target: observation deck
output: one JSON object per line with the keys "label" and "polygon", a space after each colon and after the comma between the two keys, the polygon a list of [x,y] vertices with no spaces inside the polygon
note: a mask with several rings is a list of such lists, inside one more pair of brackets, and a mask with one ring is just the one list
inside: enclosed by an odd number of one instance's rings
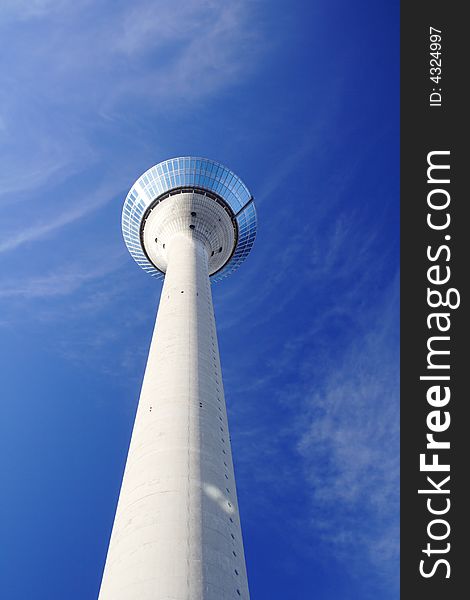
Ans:
{"label": "observation deck", "polygon": [[208,255],[209,275],[212,281],[220,281],[239,267],[248,255],[254,242],[257,226],[256,211],[253,198],[244,183],[230,170],[216,161],[197,157],[180,157],[164,161],[150,168],[136,181],[126,197],[122,215],[122,230],[124,239],[130,253],[139,266],[151,275],[158,278],[164,277],[167,265],[167,244],[175,232],[185,231],[205,244]]}

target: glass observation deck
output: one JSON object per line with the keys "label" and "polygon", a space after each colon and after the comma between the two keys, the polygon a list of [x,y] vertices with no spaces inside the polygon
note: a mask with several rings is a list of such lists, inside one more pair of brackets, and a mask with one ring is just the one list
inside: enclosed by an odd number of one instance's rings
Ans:
{"label": "glass observation deck", "polygon": [[211,276],[211,281],[219,281],[237,269],[249,253],[254,242],[257,224],[256,212],[253,199],[246,186],[233,172],[217,162],[203,158],[191,157],[180,157],[164,161],[147,170],[135,183],[129,192],[124,203],[122,217],[122,229],[125,242],[130,253],[139,266],[154,277],[161,278],[165,275],[149,261],[141,245],[141,232],[142,220],[149,206],[159,197],[176,188],[190,188],[203,189],[216,194],[229,206],[238,225],[238,238],[230,260],[218,271]]}

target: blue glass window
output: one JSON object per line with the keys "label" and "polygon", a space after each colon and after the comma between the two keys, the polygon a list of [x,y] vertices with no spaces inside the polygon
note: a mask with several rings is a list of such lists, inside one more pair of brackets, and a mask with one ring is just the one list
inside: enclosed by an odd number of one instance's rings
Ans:
{"label": "blue glass window", "polygon": [[237,268],[244,261],[252,246],[256,233],[256,214],[254,203],[250,201],[251,195],[241,180],[231,171],[216,161],[197,157],[180,157],[165,161],[154,166],[141,176],[129,193],[124,204],[122,219],[122,224],[124,239],[133,258],[147,271],[158,278],[164,276],[146,258],[140,244],[140,227],[143,214],[156,197],[176,187],[197,186],[215,192],[223,198],[237,216],[239,235],[237,246],[228,264],[210,278],[214,281],[218,281]]}

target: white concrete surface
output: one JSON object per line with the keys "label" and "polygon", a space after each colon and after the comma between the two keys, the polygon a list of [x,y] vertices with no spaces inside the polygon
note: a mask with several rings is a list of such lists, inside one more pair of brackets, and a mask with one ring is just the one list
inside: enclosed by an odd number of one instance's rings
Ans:
{"label": "white concrete surface", "polygon": [[[174,207],[181,224],[166,225],[165,257],[167,269],[113,528],[100,592],[99,600],[246,600],[249,596],[218,348],[208,268],[211,249],[210,234],[204,234],[203,227],[189,229],[187,220],[177,213],[202,211],[200,205],[181,197]],[[148,243],[157,236],[152,230]],[[153,227],[164,226],[155,221]],[[224,231],[211,235],[227,235]]]}
{"label": "white concrete surface", "polygon": [[231,218],[225,209],[211,198],[195,192],[188,192],[178,194],[165,199],[155,206],[147,217],[143,231],[143,240],[148,256],[153,264],[161,271],[166,272],[168,261],[168,243],[174,233],[178,231],[186,231],[192,226],[193,236],[203,242],[208,252],[208,270],[210,276],[222,267],[230,258],[235,242],[234,228]]}

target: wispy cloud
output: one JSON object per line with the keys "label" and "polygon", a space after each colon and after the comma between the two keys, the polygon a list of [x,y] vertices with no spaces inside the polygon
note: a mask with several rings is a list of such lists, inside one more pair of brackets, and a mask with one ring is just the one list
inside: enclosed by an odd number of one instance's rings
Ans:
{"label": "wispy cloud", "polygon": [[[159,104],[171,110],[175,101],[184,102],[192,99],[210,96],[222,88],[237,82],[242,74],[244,78],[259,64],[262,53],[262,32],[251,20],[255,7],[243,0],[223,4],[214,0],[178,0],[169,7],[147,0],[139,0],[133,3],[117,3],[113,10],[106,12],[106,19],[90,19],[88,4],[57,16],[58,22],[47,37],[41,29],[37,33],[41,37],[37,51],[33,56],[21,47],[16,48],[18,66],[15,78],[4,75],[9,84],[20,90],[29,87],[32,67],[40,70],[42,78],[37,81],[37,88],[40,92],[39,100],[49,99],[65,109],[67,101],[74,110],[88,111],[100,105],[112,109],[125,100],[138,98],[142,106],[158,98]],[[29,13],[18,8],[18,14],[41,14],[54,10],[60,14],[57,5],[49,2],[38,2],[36,8]],[[47,29],[47,23],[43,20],[40,27]],[[28,62],[28,73],[23,65]]]}
{"label": "wispy cloud", "polygon": [[122,16],[120,23],[123,36],[116,36],[113,30],[108,50],[128,61],[135,60],[136,55],[160,55],[162,59],[158,67],[151,69],[132,69],[126,78],[121,78],[103,97],[101,113],[110,114],[119,109],[124,100],[139,98],[144,105],[151,101],[166,110],[180,109],[192,102],[210,97],[224,88],[235,85],[243,76],[245,80],[259,63],[262,55],[261,34],[250,21],[252,9],[249,3],[242,1],[221,3],[210,0],[202,2],[188,0],[175,3],[174,10],[161,13],[155,3],[142,3]]}
{"label": "wispy cloud", "polygon": [[390,295],[382,308],[371,318],[370,327],[353,342],[340,361],[328,361],[329,366],[324,378],[313,381],[296,426],[299,438],[297,449],[304,462],[304,473],[312,494],[310,521],[313,528],[324,542],[333,547],[336,553],[349,561],[354,569],[358,566],[351,556],[365,553],[376,568],[387,572],[390,579],[396,580],[398,554],[399,452],[398,351],[396,331],[398,303],[398,284],[397,279],[389,288]]}
{"label": "wispy cloud", "polygon": [[[286,332],[286,338],[280,346],[261,346],[256,363],[261,366],[240,381],[240,365],[232,372],[230,364],[223,366],[227,382],[241,396],[276,399],[276,409],[286,416],[283,427],[277,428],[275,436],[268,434],[267,426],[253,424],[254,416],[234,407],[235,422],[241,430],[237,458],[245,463],[244,471],[255,469],[257,462],[254,458],[259,453],[276,465],[276,472],[267,473],[262,462],[255,476],[274,488],[296,484],[293,479],[303,479],[310,499],[308,510],[293,519],[303,531],[308,523],[324,555],[341,561],[353,574],[372,568],[396,591],[398,566],[399,414],[398,389],[398,276],[391,278],[388,250],[381,247],[380,230],[387,225],[385,214],[377,217],[374,228],[367,229],[358,210],[341,212],[337,210],[334,220],[327,210],[318,223],[301,226],[289,238],[289,243],[276,258],[274,271],[256,284],[257,293],[243,302],[243,313],[222,314],[221,332],[251,318],[253,331],[279,329],[286,311],[295,311],[311,299],[313,308],[299,330]],[[296,472],[281,453],[293,447],[297,454]],[[257,256],[262,264],[271,265],[274,251],[265,245],[266,258]],[[303,265],[301,278],[291,277],[287,286],[285,280],[301,261]],[[281,214],[275,232],[288,217]],[[236,297],[239,291],[235,287],[231,293]],[[262,415],[269,424],[270,415]]]}
{"label": "wispy cloud", "polygon": [[[0,149],[0,194],[4,203],[32,201],[39,190],[87,171],[105,159],[100,137],[112,130],[116,136],[116,120],[125,123],[136,119],[137,107],[142,115],[149,110],[154,114],[177,113],[178,109],[202,98],[206,99],[244,78],[259,65],[261,32],[250,19],[254,9],[247,1],[221,3],[214,1],[179,0],[170,6],[147,0],[116,4],[103,19],[91,18],[92,3],[73,3],[69,1],[34,0],[2,3],[0,19],[17,19],[28,43],[9,44],[10,28],[3,23],[4,44],[11,47],[10,67],[2,70],[0,77],[0,131],[3,143]],[[71,211],[57,217],[54,223],[41,223],[17,235],[11,235],[0,244],[0,252],[15,248],[26,240],[41,239],[50,232],[78,218],[83,209],[76,207]],[[114,152],[113,161],[118,171],[129,158]],[[161,142],[157,134],[154,147]],[[119,143],[129,144],[126,138]]]}
{"label": "wispy cloud", "polygon": [[[172,10],[165,10],[151,1],[145,0],[132,4],[122,15],[120,21],[121,26],[120,35],[115,37],[112,47],[115,51],[119,51],[130,56],[147,52],[150,47],[157,48],[168,44],[180,46],[181,41],[193,36],[216,21],[227,11],[227,7],[221,7],[217,1],[211,0],[178,0],[172,4]],[[232,2],[233,7],[240,6],[241,2]]]}
{"label": "wispy cloud", "polygon": [[[95,280],[101,279],[123,267],[124,248],[121,252],[115,253],[108,251],[103,253],[105,260],[101,254],[98,262],[94,261],[90,264],[84,260],[80,262],[62,267],[48,274],[2,282],[0,289],[0,298],[22,298],[26,299],[49,298],[70,295],[85,285]],[[61,311],[57,311],[58,316]]]}
{"label": "wispy cloud", "polygon": [[3,113],[0,117],[3,128],[0,132],[2,140],[0,151],[1,166],[0,171],[0,197],[3,206],[20,201],[25,201],[47,184],[54,186],[96,162],[97,154],[78,126],[72,123],[65,117],[62,123],[55,117],[41,111],[39,107],[25,103],[24,100],[16,101],[12,97],[3,103]]}
{"label": "wispy cloud", "polygon": [[68,0],[3,0],[0,9],[0,18],[8,19],[15,20],[13,19],[23,20],[34,19],[43,17],[51,13],[62,9],[68,2]]}
{"label": "wispy cloud", "polygon": [[98,187],[98,189],[88,194],[84,200],[77,194],[72,194],[66,199],[65,206],[58,214],[53,214],[47,221],[43,217],[31,226],[24,227],[8,235],[4,235],[0,245],[0,254],[14,250],[27,243],[31,243],[49,236],[76,221],[97,210],[116,197],[117,192],[122,190],[122,183],[119,179],[110,182]]}

